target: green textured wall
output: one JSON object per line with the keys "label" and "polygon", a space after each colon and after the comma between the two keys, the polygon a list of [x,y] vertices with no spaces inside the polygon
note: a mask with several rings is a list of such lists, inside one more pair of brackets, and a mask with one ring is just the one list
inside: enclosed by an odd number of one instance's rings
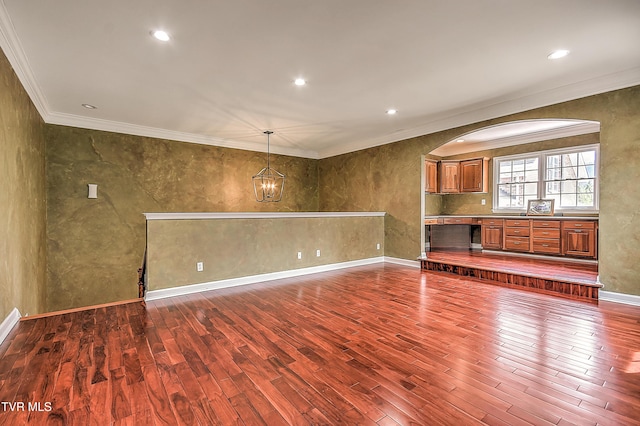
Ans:
{"label": "green textured wall", "polygon": [[2,51],[0,51],[0,296],[0,323],[14,308],[18,308],[22,315],[40,313],[44,310],[44,302],[46,275],[45,158],[44,124]]}
{"label": "green textured wall", "polygon": [[601,155],[599,268],[601,281],[605,284],[605,290],[630,294],[640,295],[640,267],[637,260],[640,255],[640,198],[636,189],[640,176],[640,86],[634,87],[592,96],[481,122],[365,150],[320,160],[320,184],[319,191],[322,210],[352,210],[385,211],[389,214],[385,223],[386,256],[413,259],[420,254],[420,198],[423,193],[419,187],[421,170],[420,157],[459,135],[484,127],[514,120],[546,118],[560,118],[592,120],[601,122],[600,143]]}
{"label": "green textured wall", "polygon": [[[287,176],[283,202],[261,204],[254,201],[251,177],[266,165],[266,154],[254,152],[67,127],[50,125],[47,129],[47,220],[48,254],[47,310],[52,311],[129,299],[137,297],[137,268],[141,265],[145,244],[145,212],[300,211],[316,211],[318,207],[317,180],[317,161],[293,157],[272,155],[272,165]],[[98,199],[87,199],[87,183],[98,184]]]}
{"label": "green textured wall", "polygon": [[[149,290],[153,290],[290,270],[378,257],[384,255],[384,216],[372,217],[290,218],[179,220],[152,220],[148,222],[148,280]],[[197,273],[195,264],[199,261],[204,262],[204,270]],[[302,259],[297,260],[297,252],[302,252]],[[316,250],[320,250],[322,256],[316,257]],[[380,250],[375,247],[379,242]]]}

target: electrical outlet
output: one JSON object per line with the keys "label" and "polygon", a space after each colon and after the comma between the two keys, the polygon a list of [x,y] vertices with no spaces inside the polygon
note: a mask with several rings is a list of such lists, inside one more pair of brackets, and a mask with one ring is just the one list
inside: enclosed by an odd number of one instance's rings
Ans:
{"label": "electrical outlet", "polygon": [[481,199],[481,205],[486,205],[486,199],[482,198],[484,199]]}
{"label": "electrical outlet", "polygon": [[376,248],[378,250],[380,250],[380,243],[377,243]]}
{"label": "electrical outlet", "polygon": [[316,254],[317,257],[320,257],[321,256],[321,252],[320,249],[317,249]]}
{"label": "electrical outlet", "polygon": [[196,268],[198,272],[202,272],[203,270],[203,262],[197,262],[196,267]]}
{"label": "electrical outlet", "polygon": [[298,260],[302,259],[302,252],[297,252],[297,259],[300,259]]}

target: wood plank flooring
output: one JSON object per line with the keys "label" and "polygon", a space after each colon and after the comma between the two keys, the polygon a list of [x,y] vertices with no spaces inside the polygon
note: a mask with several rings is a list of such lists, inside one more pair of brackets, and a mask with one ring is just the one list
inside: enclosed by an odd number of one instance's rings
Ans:
{"label": "wood plank flooring", "polygon": [[19,322],[0,349],[0,425],[45,424],[98,425],[283,425],[287,424],[444,425],[638,425],[640,421],[640,307],[604,302],[588,303],[481,283],[473,280],[389,264],[380,264],[148,302],[118,305]]}

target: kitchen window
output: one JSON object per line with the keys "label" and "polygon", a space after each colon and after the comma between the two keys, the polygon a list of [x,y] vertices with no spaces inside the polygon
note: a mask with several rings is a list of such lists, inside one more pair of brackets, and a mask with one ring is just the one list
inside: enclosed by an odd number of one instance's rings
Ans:
{"label": "kitchen window", "polygon": [[500,157],[495,157],[493,163],[494,176],[493,193],[493,212],[525,212],[529,200],[542,199],[555,199],[555,212],[573,212],[594,213],[598,211],[598,186],[599,145],[582,146]]}

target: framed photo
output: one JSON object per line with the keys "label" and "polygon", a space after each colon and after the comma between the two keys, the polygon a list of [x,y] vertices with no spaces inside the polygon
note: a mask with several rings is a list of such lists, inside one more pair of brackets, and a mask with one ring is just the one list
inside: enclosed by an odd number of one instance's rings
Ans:
{"label": "framed photo", "polygon": [[550,199],[539,199],[535,200],[529,200],[528,202],[527,215],[540,215],[544,216],[547,215],[549,216],[554,214],[554,201],[556,200]]}

